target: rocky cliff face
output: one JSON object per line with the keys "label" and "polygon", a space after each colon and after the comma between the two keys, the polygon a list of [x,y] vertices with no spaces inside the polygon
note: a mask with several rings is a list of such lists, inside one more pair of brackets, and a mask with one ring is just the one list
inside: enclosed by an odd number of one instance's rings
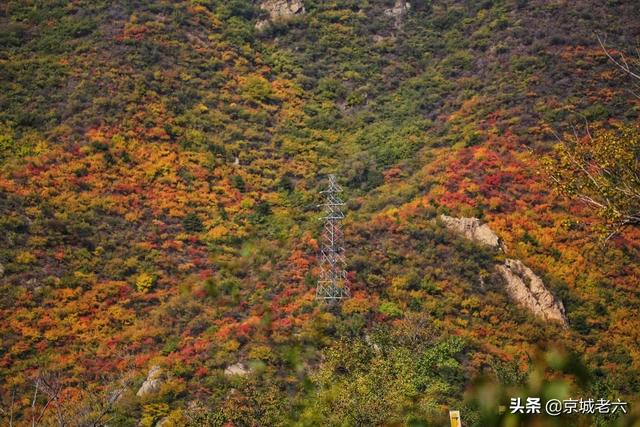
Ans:
{"label": "rocky cliff face", "polygon": [[555,321],[560,322],[565,328],[568,324],[564,307],[561,301],[556,300],[554,296],[547,290],[542,281],[531,269],[524,265],[521,261],[512,259],[506,259],[504,264],[496,267],[506,281],[506,289],[510,297],[518,303],[528,309],[535,315],[547,321]]}
{"label": "rocky cliff face", "polygon": [[483,223],[477,218],[457,218],[444,215],[440,215],[441,220],[447,228],[465,237],[478,243],[505,250],[505,248],[501,240],[493,231],[489,226]]}
{"label": "rocky cliff face", "polygon": [[262,29],[267,27],[269,23],[288,19],[292,17],[306,13],[302,0],[265,0],[259,6],[269,14],[269,19],[260,21],[256,25],[256,29]]}
{"label": "rocky cliff face", "polygon": [[[505,280],[507,292],[512,299],[540,318],[549,321],[557,321],[566,327],[568,324],[563,304],[552,295],[546,288],[542,280],[529,268],[519,260],[507,259],[503,265],[497,265],[496,268]],[[483,224],[478,218],[458,218],[442,215],[440,219],[445,226],[452,231],[478,243],[505,250],[506,248],[501,240],[487,224]]]}

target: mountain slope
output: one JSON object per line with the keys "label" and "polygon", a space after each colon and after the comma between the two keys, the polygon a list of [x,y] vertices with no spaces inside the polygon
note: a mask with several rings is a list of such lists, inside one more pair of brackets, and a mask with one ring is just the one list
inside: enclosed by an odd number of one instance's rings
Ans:
{"label": "mountain slope", "polygon": [[[591,397],[634,399],[639,390],[638,233],[631,231],[602,249],[592,234],[592,213],[551,193],[538,160],[556,142],[551,131],[563,132],[585,117],[594,128],[637,123],[638,102],[627,91],[630,82],[606,58],[593,33],[607,33],[609,46],[632,50],[640,30],[634,2],[552,1],[416,1],[399,17],[388,13],[394,2],[304,1],[305,13],[255,29],[268,13],[248,0],[177,2],[9,1],[0,8],[0,99],[0,242],[1,285],[0,372],[3,408],[17,390],[17,422],[27,423],[34,377],[52,375],[64,390],[56,405],[90,418],[95,412],[89,394],[105,395],[125,385],[121,399],[107,408],[116,425],[153,424],[166,415],[175,422],[246,425],[442,423],[446,407],[461,407],[470,425],[488,425],[480,404],[465,396],[474,380],[485,374],[510,390],[521,390],[539,352],[566,355],[566,363],[543,362],[568,381],[567,391]],[[543,323],[510,301],[494,267],[506,254],[465,241],[434,220],[439,213],[481,217],[505,240],[508,257],[522,259],[566,305],[570,328]],[[336,309],[313,301],[320,225],[316,206],[325,173],[339,174],[349,203],[345,229],[353,298]],[[134,395],[152,365],[162,365],[164,385],[155,393],[141,398]],[[225,377],[224,369],[241,360],[254,370],[248,377]],[[589,421],[571,417],[548,421],[570,424]],[[580,383],[584,363],[588,384]]]}

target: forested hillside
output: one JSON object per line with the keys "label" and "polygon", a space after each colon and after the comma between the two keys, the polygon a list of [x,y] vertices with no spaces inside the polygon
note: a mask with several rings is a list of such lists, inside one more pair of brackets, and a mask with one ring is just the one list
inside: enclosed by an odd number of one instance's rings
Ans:
{"label": "forested hillside", "polygon": [[[611,62],[597,40],[599,35],[611,53],[635,54],[640,33],[640,10],[634,0],[440,0],[232,1],[9,0],[0,4],[0,413],[3,425],[103,425],[118,426],[447,425],[449,409],[461,409],[465,425],[599,426],[636,424],[640,391],[640,231],[631,227],[603,242],[598,215],[586,205],[554,192],[542,161],[566,135],[626,134],[637,127],[640,104],[630,77]],[[352,297],[333,307],[315,300],[321,190],[329,173],[337,174],[346,198],[345,241]],[[495,266],[507,259],[521,260],[540,277],[549,291],[564,305],[568,327],[536,317],[511,299]],[[504,412],[511,396],[628,400],[632,414],[519,417]],[[504,243],[497,249],[464,238],[443,225],[440,215],[480,218]]]}

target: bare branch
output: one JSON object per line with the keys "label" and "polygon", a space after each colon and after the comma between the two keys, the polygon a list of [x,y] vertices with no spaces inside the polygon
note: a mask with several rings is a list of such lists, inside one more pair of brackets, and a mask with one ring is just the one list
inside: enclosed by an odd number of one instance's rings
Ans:
{"label": "bare branch", "polygon": [[598,34],[596,35],[598,41],[601,47],[609,59],[619,68],[629,75],[636,79],[640,80],[640,75],[632,71],[625,58],[623,54],[620,54],[622,63],[614,58],[606,47],[603,41]]}
{"label": "bare branch", "polygon": [[13,427],[13,413],[15,398],[16,388],[14,384],[12,391],[11,402],[10,407],[9,426],[9,427]]}
{"label": "bare branch", "polygon": [[638,99],[640,99],[640,94],[639,94],[634,91],[630,89],[627,89],[627,93],[628,92],[633,96]]}
{"label": "bare branch", "polygon": [[39,385],[39,379],[37,378],[35,382],[35,388],[34,395],[32,401],[31,407],[32,415],[32,427],[36,426],[36,418],[35,408],[38,391]]}
{"label": "bare branch", "polygon": [[49,396],[48,400],[42,409],[36,423],[37,425],[41,421],[45,414],[47,410],[56,399],[57,401],[61,388],[59,384],[52,385],[48,383],[44,377],[40,377],[40,379],[43,383],[45,387],[45,391]]}
{"label": "bare branch", "polygon": [[615,229],[608,234],[604,240],[604,243],[608,242],[610,239],[617,235],[620,231],[619,229]]}
{"label": "bare branch", "polygon": [[15,399],[15,385],[12,389],[11,398],[9,406],[8,411],[3,408],[0,407],[0,413],[4,416],[2,417],[7,417],[9,420],[9,427],[13,427],[13,410]]}

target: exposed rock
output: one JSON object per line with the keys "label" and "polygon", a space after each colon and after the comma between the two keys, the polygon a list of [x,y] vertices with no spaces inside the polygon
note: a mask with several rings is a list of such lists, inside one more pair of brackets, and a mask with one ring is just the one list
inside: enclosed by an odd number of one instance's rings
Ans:
{"label": "exposed rock", "polygon": [[374,43],[379,44],[385,43],[388,42],[393,42],[397,39],[393,35],[387,36],[377,35],[373,35],[372,40],[373,38]]}
{"label": "exposed rock", "polygon": [[279,19],[284,19],[303,14],[306,12],[302,0],[265,0],[260,7],[268,12],[271,20],[275,21]]}
{"label": "exposed rock", "polygon": [[0,278],[4,276],[4,270],[5,272],[4,268],[2,264],[0,264]]}
{"label": "exposed rock", "polygon": [[241,362],[228,366],[224,371],[224,374],[228,376],[235,376],[233,375],[244,376],[248,375],[252,372],[251,371],[246,365]]}
{"label": "exposed rock", "polygon": [[389,8],[384,10],[384,12],[387,16],[394,17],[402,16],[406,14],[411,7],[410,3],[405,0],[396,0],[393,8]]}
{"label": "exposed rock", "polygon": [[396,0],[393,8],[389,8],[384,10],[384,14],[390,17],[395,18],[395,26],[399,27],[404,17],[408,12],[411,7],[410,3],[405,0]]}
{"label": "exposed rock", "polygon": [[166,427],[170,425],[170,422],[168,417],[162,417],[155,425],[155,427]]}
{"label": "exposed rock", "polygon": [[261,31],[262,31],[269,27],[270,23],[268,20],[260,20],[256,22],[255,26],[256,30]]}
{"label": "exposed rock", "polygon": [[488,225],[483,223],[477,218],[456,218],[445,215],[441,215],[440,218],[447,228],[467,238],[476,242],[500,249],[504,251],[506,248],[501,240]]}
{"label": "exposed rock", "polygon": [[[507,292],[511,298],[524,307],[528,309],[535,315],[545,320],[559,321],[565,328],[568,324],[563,304],[559,301],[548,291],[539,277],[519,260],[507,259],[503,265],[497,265],[496,268],[506,282]],[[483,223],[477,218],[458,218],[442,215],[440,219],[447,228],[473,241],[506,251],[506,248],[500,238],[493,232],[489,226]],[[484,279],[480,276],[480,284],[484,287]]]}
{"label": "exposed rock", "polygon": [[511,298],[531,311],[537,316],[545,320],[559,321],[565,328],[568,324],[564,307],[561,301],[555,299],[553,295],[547,290],[542,281],[531,269],[524,265],[521,261],[512,259],[506,259],[504,265],[499,265],[496,267],[506,281],[506,285],[507,291]]}
{"label": "exposed rock", "polygon": [[380,353],[382,350],[380,346],[376,343],[372,341],[371,337],[369,335],[365,334],[364,338],[366,343],[377,353]]}
{"label": "exposed rock", "polygon": [[146,379],[136,394],[138,397],[143,397],[150,394],[156,393],[159,389],[163,382],[162,375],[162,370],[159,365],[155,365],[150,368]]}
{"label": "exposed rock", "polygon": [[124,394],[127,390],[127,388],[123,386],[119,387],[112,391],[108,394],[107,400],[109,404],[114,404],[120,401],[120,400]]}
{"label": "exposed rock", "polygon": [[303,15],[306,11],[302,0],[266,0],[261,3],[260,7],[269,13],[269,20],[261,20],[256,23],[256,28],[259,30],[266,28],[270,22],[282,21],[296,16]]}

